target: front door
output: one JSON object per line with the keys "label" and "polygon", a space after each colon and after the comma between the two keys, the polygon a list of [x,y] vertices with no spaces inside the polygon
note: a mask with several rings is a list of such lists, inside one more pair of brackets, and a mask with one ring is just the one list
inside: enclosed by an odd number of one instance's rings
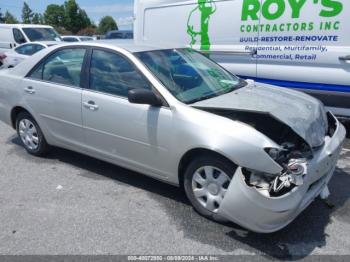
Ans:
{"label": "front door", "polygon": [[[166,146],[171,135],[172,129],[171,125],[172,113],[170,109],[165,107],[154,107],[147,105],[142,105],[132,104],[128,101],[127,97],[129,89],[139,88],[152,89],[151,85],[127,58],[119,54],[101,49],[94,49],[91,57],[90,74],[90,89],[83,91],[82,101],[83,103],[83,123],[86,136],[86,140],[90,150],[118,164],[151,173],[156,176],[167,176],[163,171],[168,164],[165,160],[169,152]],[[168,131],[168,136],[163,135]]]}

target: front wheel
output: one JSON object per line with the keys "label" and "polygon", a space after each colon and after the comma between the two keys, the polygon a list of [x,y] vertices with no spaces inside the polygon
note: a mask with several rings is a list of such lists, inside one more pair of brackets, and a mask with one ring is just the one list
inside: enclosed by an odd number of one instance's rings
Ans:
{"label": "front wheel", "polygon": [[49,146],[46,141],[44,136],[38,124],[30,114],[26,112],[22,112],[17,116],[16,123],[16,127],[19,138],[20,137],[21,141],[27,152],[33,155],[38,156],[42,156],[46,154],[49,148]]}
{"label": "front wheel", "polygon": [[218,215],[218,211],[227,191],[234,173],[237,167],[229,161],[223,158],[215,156],[202,156],[192,161],[187,168],[184,175],[184,187],[187,197],[197,212],[206,217],[215,221],[222,222],[227,222],[227,220]]}

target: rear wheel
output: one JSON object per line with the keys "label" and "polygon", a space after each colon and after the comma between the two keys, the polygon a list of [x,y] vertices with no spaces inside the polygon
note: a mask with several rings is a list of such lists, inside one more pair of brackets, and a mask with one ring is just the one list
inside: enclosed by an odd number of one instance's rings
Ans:
{"label": "rear wheel", "polygon": [[224,222],[228,221],[218,215],[218,211],[226,193],[234,173],[237,167],[229,161],[220,157],[207,155],[209,156],[203,156],[193,160],[188,166],[184,175],[184,188],[187,196],[191,203],[198,213],[210,219],[220,222]]}
{"label": "rear wheel", "polygon": [[38,156],[42,156],[46,154],[49,148],[49,147],[38,124],[30,114],[26,112],[22,112],[17,116],[16,123],[16,127],[18,135],[21,141],[27,152],[33,155]]}

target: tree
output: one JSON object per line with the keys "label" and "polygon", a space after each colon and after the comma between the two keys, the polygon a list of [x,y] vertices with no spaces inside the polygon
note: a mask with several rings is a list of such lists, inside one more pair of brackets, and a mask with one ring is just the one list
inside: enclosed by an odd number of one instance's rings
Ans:
{"label": "tree", "polygon": [[97,30],[99,34],[105,34],[109,31],[114,30],[118,30],[118,27],[116,22],[113,18],[113,17],[110,16],[106,16],[102,18],[100,22]]}
{"label": "tree", "polygon": [[65,29],[74,33],[75,34],[80,30],[87,27],[91,25],[91,21],[84,10],[82,10],[76,2],[75,0],[69,0],[64,2],[64,25]]}
{"label": "tree", "polygon": [[5,21],[5,20],[1,11],[1,7],[0,10],[0,23],[4,23]]}
{"label": "tree", "polygon": [[13,15],[8,11],[6,11],[4,18],[4,22],[7,24],[15,24],[19,23],[19,22],[14,15]]}
{"label": "tree", "polygon": [[32,21],[32,24],[43,24],[43,18],[41,14],[39,13],[34,13]]}
{"label": "tree", "polygon": [[24,24],[31,24],[33,16],[34,15],[32,10],[30,9],[29,5],[25,2],[24,2],[22,10],[22,20]]}
{"label": "tree", "polygon": [[63,26],[63,24],[65,13],[64,7],[59,5],[53,4],[49,4],[51,5],[48,5],[46,10],[44,13],[44,18],[45,24],[47,24],[57,28]]}

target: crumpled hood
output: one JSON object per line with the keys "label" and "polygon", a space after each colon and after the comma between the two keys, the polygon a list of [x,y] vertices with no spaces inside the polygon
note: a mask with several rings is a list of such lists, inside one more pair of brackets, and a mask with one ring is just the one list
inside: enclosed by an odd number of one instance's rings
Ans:
{"label": "crumpled hood", "polygon": [[248,85],[233,92],[217,97],[201,101],[193,104],[194,107],[205,108],[229,109],[236,110],[268,113],[272,115],[288,126],[308,143],[312,147],[317,147],[322,145],[328,128],[328,124],[326,112],[321,102],[314,98],[303,93],[279,87],[258,83],[249,83]]}

